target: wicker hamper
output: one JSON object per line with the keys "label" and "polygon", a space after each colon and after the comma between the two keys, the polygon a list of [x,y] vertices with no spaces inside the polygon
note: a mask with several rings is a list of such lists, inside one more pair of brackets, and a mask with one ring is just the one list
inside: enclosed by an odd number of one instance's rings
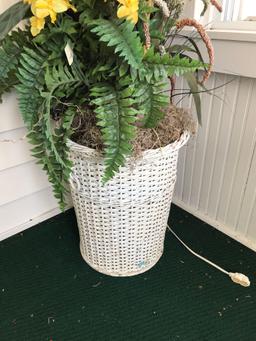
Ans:
{"label": "wicker hamper", "polygon": [[130,276],[142,273],[154,266],[162,255],[166,228],[176,177],[178,154],[180,147],[186,143],[190,135],[185,131],[179,140],[163,148],[145,151],[140,159],[128,158],[126,166],[121,168],[118,174],[103,187],[101,178],[104,172],[104,161],[102,156],[94,150],[69,141],[70,157],[73,163],[73,171],[70,178],[71,192],[79,228],[81,253],[85,261],[93,268],[99,272],[113,276]]}

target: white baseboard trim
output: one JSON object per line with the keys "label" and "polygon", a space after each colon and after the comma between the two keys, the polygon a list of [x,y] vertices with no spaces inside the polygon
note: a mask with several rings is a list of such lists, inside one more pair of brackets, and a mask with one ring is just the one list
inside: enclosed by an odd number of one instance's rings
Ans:
{"label": "white baseboard trim", "polygon": [[[4,232],[0,233],[0,241],[1,241],[10,237],[27,229],[44,221],[57,215],[61,213],[61,210],[57,207],[55,208],[50,210],[37,217],[33,218],[28,221],[17,226],[15,226]],[[71,208],[71,206],[69,207],[67,207],[67,209]]]}
{"label": "white baseboard trim", "polygon": [[200,211],[196,210],[183,202],[177,199],[173,199],[173,203],[186,211],[196,217],[210,225],[237,241],[254,251],[256,252],[256,240],[252,240],[235,231],[234,231],[230,228],[213,219],[204,213]]}

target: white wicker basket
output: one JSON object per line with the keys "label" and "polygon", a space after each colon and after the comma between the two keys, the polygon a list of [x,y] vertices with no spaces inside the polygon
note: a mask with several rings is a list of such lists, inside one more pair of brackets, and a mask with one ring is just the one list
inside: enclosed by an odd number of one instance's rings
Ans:
{"label": "white wicker basket", "polygon": [[103,186],[101,181],[104,171],[104,161],[102,156],[94,150],[69,141],[70,157],[73,163],[73,172],[70,178],[71,191],[79,228],[81,253],[85,261],[93,268],[99,272],[113,276],[130,276],[142,273],[151,268],[159,259],[163,252],[165,233],[176,177],[178,153],[180,147],[186,143],[189,137],[189,133],[185,132],[178,141],[160,149],[145,151],[140,159],[128,158],[126,164],[113,179]]}

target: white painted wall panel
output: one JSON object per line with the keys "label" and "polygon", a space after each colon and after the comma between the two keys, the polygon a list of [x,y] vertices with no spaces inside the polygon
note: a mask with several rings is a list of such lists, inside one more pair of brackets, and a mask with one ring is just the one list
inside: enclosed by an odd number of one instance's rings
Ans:
{"label": "white painted wall panel", "polygon": [[[6,238],[35,224],[59,212],[57,203],[53,196],[46,176],[42,171],[39,166],[35,165],[29,151],[31,147],[25,139],[22,139],[26,132],[19,110],[15,93],[14,92],[4,96],[3,103],[0,104],[0,240]],[[0,13],[5,10],[8,6],[17,2],[17,0],[0,0]],[[6,140],[16,140],[16,142],[6,142]]]}
{"label": "white painted wall panel", "polygon": [[30,146],[24,137],[26,132],[18,107],[15,93],[11,93],[4,97],[4,101],[0,106],[0,240],[10,236],[60,212],[57,203],[53,196],[47,177],[38,165],[37,166],[30,154]]}
{"label": "white painted wall panel", "polygon": [[44,172],[34,162],[30,162],[23,165],[18,166],[6,169],[0,173],[0,186],[2,194],[0,198],[0,206],[5,204],[36,192],[41,190],[49,186],[48,180]]}
{"label": "white painted wall panel", "polygon": [[[207,221],[226,233],[240,240],[251,247],[256,249],[256,140],[256,80],[244,77],[231,76],[215,73],[207,84],[208,88],[217,87],[230,81],[230,83],[214,92],[215,96],[203,96],[202,100],[203,118],[203,123],[196,137],[192,138],[187,147],[182,150],[180,155],[178,177],[174,201],[194,214]],[[187,99],[184,105],[187,106]]]}
{"label": "white painted wall panel", "polygon": [[14,4],[18,2],[18,0],[1,0],[0,7],[0,12],[4,11],[5,9]]}
{"label": "white painted wall panel", "polygon": [[4,229],[2,228],[0,235],[0,240],[4,239],[16,233],[23,231],[23,230],[57,214],[60,212],[57,206],[57,202],[53,197],[51,187],[48,187],[43,190],[10,202],[7,204],[0,206],[1,225]]}
{"label": "white painted wall panel", "polygon": [[0,132],[3,132],[8,131],[19,128],[24,127],[24,122],[23,124],[22,118],[19,112],[17,99],[15,94],[14,92],[4,96],[3,101],[3,103],[0,103]]}
{"label": "white painted wall panel", "polygon": [[239,217],[236,228],[244,234],[250,236],[254,239],[256,239],[256,182],[256,144],[254,144],[254,148],[251,163],[249,167],[250,171],[248,175],[247,184],[245,189],[244,196],[243,205],[241,205],[241,209]]}
{"label": "white painted wall panel", "polygon": [[26,132],[26,128],[20,128],[16,129],[2,133],[0,133],[0,141],[2,141],[0,144],[0,155],[3,157],[0,157],[0,171],[26,163],[33,160],[30,152],[31,146],[25,138]]}

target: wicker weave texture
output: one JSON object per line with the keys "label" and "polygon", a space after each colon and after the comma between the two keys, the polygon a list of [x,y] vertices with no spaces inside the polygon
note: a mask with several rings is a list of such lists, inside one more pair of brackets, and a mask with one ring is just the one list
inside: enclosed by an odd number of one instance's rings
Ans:
{"label": "wicker weave texture", "polygon": [[178,154],[179,148],[189,139],[189,135],[186,131],[179,140],[163,148],[144,152],[141,158],[137,159],[129,158],[125,167],[120,168],[119,173],[103,187],[101,180],[104,172],[104,161],[102,156],[94,150],[69,141],[70,157],[73,163],[73,172],[70,178],[71,192],[78,223],[80,238],[80,247],[82,256],[91,267],[102,273],[114,276],[130,276],[142,273],[149,269],[158,261],[162,254],[167,221],[169,213],[176,177]]}

